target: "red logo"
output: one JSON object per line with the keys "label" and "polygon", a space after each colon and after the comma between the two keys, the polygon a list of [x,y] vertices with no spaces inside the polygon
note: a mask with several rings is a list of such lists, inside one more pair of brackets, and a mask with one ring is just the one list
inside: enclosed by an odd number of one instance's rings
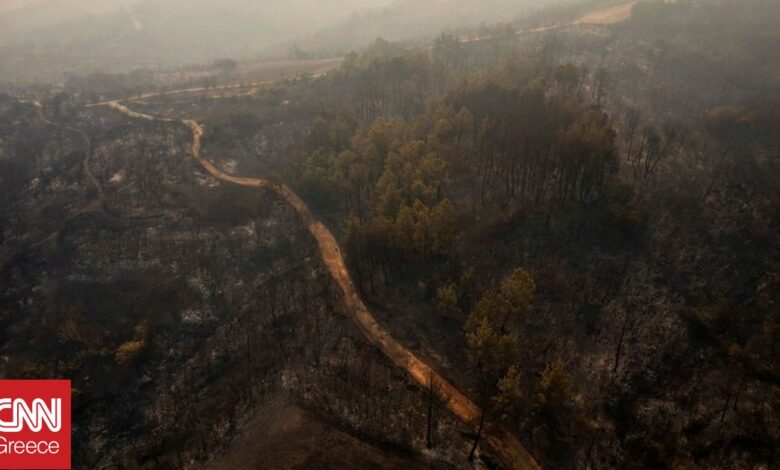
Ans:
{"label": "red logo", "polygon": [[50,469],[55,470],[71,468],[71,382],[67,380],[51,380],[31,381],[17,380],[0,380],[0,469]]}

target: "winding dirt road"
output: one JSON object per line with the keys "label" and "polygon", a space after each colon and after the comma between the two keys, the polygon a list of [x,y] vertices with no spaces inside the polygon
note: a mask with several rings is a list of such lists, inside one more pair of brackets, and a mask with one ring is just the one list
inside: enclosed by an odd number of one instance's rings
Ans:
{"label": "winding dirt road", "polygon": [[[346,307],[368,339],[399,367],[403,368],[421,387],[433,386],[442,401],[459,420],[476,430],[481,416],[481,410],[473,401],[431,367],[394,339],[389,332],[377,322],[360,297],[347,268],[340,247],[330,230],[321,222],[314,217],[305,202],[288,186],[262,178],[240,177],[227,174],[202,156],[203,127],[194,120],[186,119],[179,121],[171,118],[154,116],[134,111],[117,101],[112,101],[104,104],[132,118],[168,123],[181,123],[193,132],[192,155],[207,172],[220,181],[241,186],[257,188],[267,188],[275,192],[292,206],[304,222],[317,244],[324,264],[332,277],[341,289]],[[540,469],[539,465],[514,435],[497,425],[486,424],[483,434],[483,439],[500,459],[505,468],[516,469]]]}
{"label": "winding dirt road", "polygon": [[[76,134],[82,141],[84,148],[85,157],[82,163],[82,167],[85,175],[96,188],[98,196],[98,198],[65,219],[61,227],[43,239],[28,245],[32,248],[36,248],[46,244],[53,240],[62,233],[63,227],[73,220],[83,215],[97,210],[101,208],[106,209],[104,201],[104,196],[103,189],[91,170],[90,166],[90,162],[92,155],[92,143],[88,135],[79,129],[58,124],[47,119],[43,112],[43,105],[38,101],[25,101],[19,100],[20,103],[31,104],[36,110],[38,117],[37,119],[47,125]],[[0,262],[0,268],[5,266],[4,262]]]}
{"label": "winding dirt road", "polygon": [[77,134],[84,143],[85,151],[85,158],[83,162],[83,167],[85,174],[91,182],[96,188],[101,200],[103,195],[103,191],[102,187],[92,172],[89,164],[92,154],[92,143],[88,136],[82,131],[76,128],[71,127],[58,124],[47,119],[46,118],[43,113],[43,105],[38,101],[31,101],[19,100],[19,103],[31,104],[36,110],[38,116],[38,120],[50,126],[65,130]]}

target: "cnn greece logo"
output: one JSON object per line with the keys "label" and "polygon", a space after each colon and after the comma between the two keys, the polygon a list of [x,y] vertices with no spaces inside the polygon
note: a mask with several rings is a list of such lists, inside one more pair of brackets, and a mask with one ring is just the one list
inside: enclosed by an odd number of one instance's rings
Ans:
{"label": "cnn greece logo", "polygon": [[0,380],[0,469],[71,469],[71,381],[59,380],[26,381],[18,380]]}

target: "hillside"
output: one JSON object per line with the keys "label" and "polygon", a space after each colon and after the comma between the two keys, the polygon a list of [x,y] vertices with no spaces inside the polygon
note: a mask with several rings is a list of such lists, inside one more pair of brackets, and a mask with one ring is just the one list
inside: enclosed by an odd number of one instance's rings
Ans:
{"label": "hillside", "polygon": [[99,15],[108,13],[132,4],[139,0],[7,0],[0,3],[0,47],[24,38],[29,39],[26,35],[55,25],[70,20],[90,15]]}
{"label": "hillside", "polygon": [[[262,14],[260,3],[148,2],[39,31],[27,55],[3,48],[5,73],[34,60],[65,71],[117,62],[117,72],[73,74],[57,85],[15,83],[0,93],[0,379],[72,379],[74,469],[212,468],[509,470],[568,469],[774,469],[780,464],[780,75],[780,4],[775,0],[627,0],[561,3],[515,15],[516,2],[474,4],[464,0],[404,1],[341,21],[337,17],[355,4],[346,0],[337,12],[308,2],[268,9],[262,18],[236,19],[241,7]],[[160,61],[192,59],[270,36],[297,36],[300,27],[319,23],[353,26],[354,38],[370,45],[339,58],[311,60],[333,45],[282,41],[278,53],[297,56],[268,62],[223,60],[122,72],[154,51]],[[85,67],[83,51],[71,47],[84,34],[99,37]],[[397,41],[368,38],[382,28]],[[194,40],[198,53],[179,48]],[[453,32],[434,29],[461,22]],[[267,30],[237,27],[263,23]]]}
{"label": "hillside", "polygon": [[[510,23],[520,16],[543,8],[584,2],[577,0],[555,0],[551,1],[529,0],[489,0],[481,2],[475,2],[464,0],[396,0],[388,6],[356,14],[347,20],[320,31],[315,34],[298,38],[292,43],[302,50],[317,55],[342,55],[347,52],[365,47],[378,38],[391,41],[430,39],[442,32],[498,22]],[[269,49],[266,53],[280,53],[286,51],[292,44],[287,42]]]}

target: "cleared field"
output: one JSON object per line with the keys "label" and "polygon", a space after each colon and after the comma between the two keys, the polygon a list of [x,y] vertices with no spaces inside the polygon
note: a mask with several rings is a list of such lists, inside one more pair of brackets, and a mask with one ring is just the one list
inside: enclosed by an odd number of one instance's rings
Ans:
{"label": "cleared field", "polygon": [[587,14],[574,22],[574,24],[588,24],[605,25],[619,23],[628,20],[631,16],[631,11],[633,7],[638,1],[634,0],[622,4],[597,10]]}
{"label": "cleared field", "polygon": [[332,58],[330,59],[306,60],[290,60],[270,61],[250,63],[243,63],[238,67],[237,74],[238,80],[242,79],[251,78],[255,80],[267,80],[276,79],[286,76],[293,76],[298,74],[307,73],[314,75],[326,72],[339,66],[344,58]]}

